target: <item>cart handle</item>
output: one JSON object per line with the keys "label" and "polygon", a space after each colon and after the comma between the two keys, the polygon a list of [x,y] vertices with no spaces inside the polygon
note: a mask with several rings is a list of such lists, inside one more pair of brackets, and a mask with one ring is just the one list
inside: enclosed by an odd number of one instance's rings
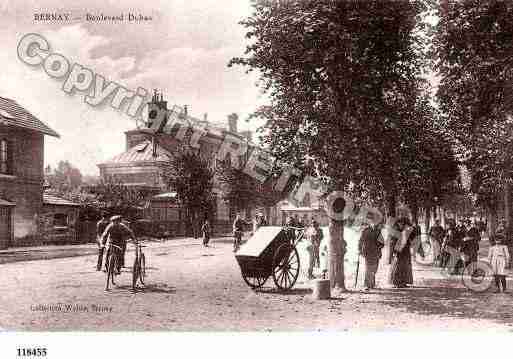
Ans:
{"label": "cart handle", "polygon": [[285,226],[285,228],[290,229],[292,229],[300,231],[304,231],[306,229],[303,227],[297,227],[289,226]]}

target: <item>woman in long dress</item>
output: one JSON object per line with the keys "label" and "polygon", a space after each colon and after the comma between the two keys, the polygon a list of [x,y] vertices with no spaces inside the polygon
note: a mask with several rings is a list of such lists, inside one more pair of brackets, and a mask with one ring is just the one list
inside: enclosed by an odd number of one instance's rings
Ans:
{"label": "woman in long dress", "polygon": [[391,267],[389,279],[389,284],[391,284],[397,288],[405,288],[409,285],[413,284],[413,280],[411,256],[411,245],[416,233],[410,225],[408,219],[403,218],[398,220],[397,225],[395,228],[397,232],[391,235],[390,243],[391,257],[392,255],[391,263]]}

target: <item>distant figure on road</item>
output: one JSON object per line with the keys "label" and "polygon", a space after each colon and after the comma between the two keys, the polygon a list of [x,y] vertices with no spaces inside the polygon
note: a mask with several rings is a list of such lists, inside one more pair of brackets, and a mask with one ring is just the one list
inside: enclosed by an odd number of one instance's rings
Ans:
{"label": "distant figure on road", "polygon": [[210,225],[208,219],[206,219],[203,224],[201,229],[203,238],[203,246],[208,247],[208,245],[210,238],[210,234],[211,230]]}
{"label": "distant figure on road", "polygon": [[381,256],[384,243],[381,233],[381,226],[377,224],[366,227],[361,234],[358,246],[358,252],[364,259],[365,276],[364,283],[364,289],[367,290],[375,288],[375,278]]}
{"label": "distant figure on road", "polygon": [[443,228],[440,224],[440,220],[436,220],[435,225],[430,228],[429,234],[429,238],[433,255],[433,260],[436,266],[442,266],[441,253],[440,251],[442,246],[445,232]]}
{"label": "distant figure on road", "polygon": [[460,257],[456,258],[456,265],[452,274],[462,274],[464,270],[465,261],[465,250],[467,250],[467,247],[465,243],[467,238],[468,238],[467,234],[468,230],[468,220],[461,220],[456,228],[455,237],[456,241],[455,244],[455,248],[461,253]]}
{"label": "distant figure on road", "polygon": [[469,228],[462,247],[462,251],[465,256],[465,267],[467,267],[470,263],[477,262],[478,258],[479,245],[481,238],[480,231],[478,227],[477,221],[474,220],[473,224]]}
{"label": "distant figure on road", "polygon": [[314,267],[320,268],[320,256],[319,251],[321,242],[323,238],[322,230],[319,228],[319,224],[313,219],[310,226],[305,229],[305,236],[308,242],[307,249],[309,256],[308,279],[314,279],[313,272]]}
{"label": "distant figure on road", "polygon": [[315,233],[313,240],[313,244],[314,266],[318,268],[320,267],[320,246],[323,239],[323,234],[322,230],[319,225],[319,223],[315,220],[313,220],[313,226]]}
{"label": "distant figure on road", "polygon": [[101,271],[102,263],[103,261],[104,247],[102,244],[102,236],[106,228],[109,224],[110,223],[105,212],[102,212],[100,221],[97,222],[96,229],[96,238],[98,245],[98,254],[97,267],[97,271]]}
{"label": "distant figure on road", "polygon": [[242,237],[244,230],[244,226],[246,223],[240,216],[238,213],[233,224],[233,236],[234,234],[233,250],[234,252],[238,251],[239,248],[241,243]]}
{"label": "distant figure on road", "polygon": [[497,234],[495,237],[495,243],[491,246],[489,250],[488,259],[492,268],[496,286],[497,286],[497,292],[506,291],[506,268],[508,261],[509,263],[510,255],[508,249],[504,242],[505,237],[501,234]]}

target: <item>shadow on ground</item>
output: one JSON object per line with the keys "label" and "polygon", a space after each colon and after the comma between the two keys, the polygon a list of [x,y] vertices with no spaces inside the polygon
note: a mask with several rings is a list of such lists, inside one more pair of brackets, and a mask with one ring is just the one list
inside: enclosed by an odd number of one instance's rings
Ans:
{"label": "shadow on ground", "polygon": [[133,290],[131,285],[119,285],[115,286],[114,290],[121,290],[133,292],[138,293],[157,293],[172,294],[176,293],[176,288],[163,283],[159,283],[155,284],[151,284],[143,286],[138,286],[136,290]]}
{"label": "shadow on ground", "polygon": [[268,294],[289,295],[304,295],[311,294],[313,290],[306,288],[294,288],[287,290],[281,290],[275,287],[262,287],[264,288],[256,289],[255,292],[259,293]]}
{"label": "shadow on ground", "polygon": [[375,294],[383,296],[377,300],[386,305],[422,315],[437,315],[450,318],[475,319],[477,320],[482,319],[495,321],[500,323],[513,325],[513,293],[508,293],[500,294],[489,291],[481,292],[474,292],[466,288],[452,286],[448,286],[446,282],[442,287],[439,280],[423,280],[424,286],[405,289],[384,289]]}

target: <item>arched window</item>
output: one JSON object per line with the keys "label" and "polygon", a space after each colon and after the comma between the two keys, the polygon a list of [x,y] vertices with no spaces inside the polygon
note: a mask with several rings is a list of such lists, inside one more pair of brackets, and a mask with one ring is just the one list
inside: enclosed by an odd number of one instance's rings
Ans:
{"label": "arched window", "polygon": [[10,174],[11,172],[10,159],[10,153],[11,149],[9,143],[6,139],[1,139],[0,142],[0,173],[5,174]]}

